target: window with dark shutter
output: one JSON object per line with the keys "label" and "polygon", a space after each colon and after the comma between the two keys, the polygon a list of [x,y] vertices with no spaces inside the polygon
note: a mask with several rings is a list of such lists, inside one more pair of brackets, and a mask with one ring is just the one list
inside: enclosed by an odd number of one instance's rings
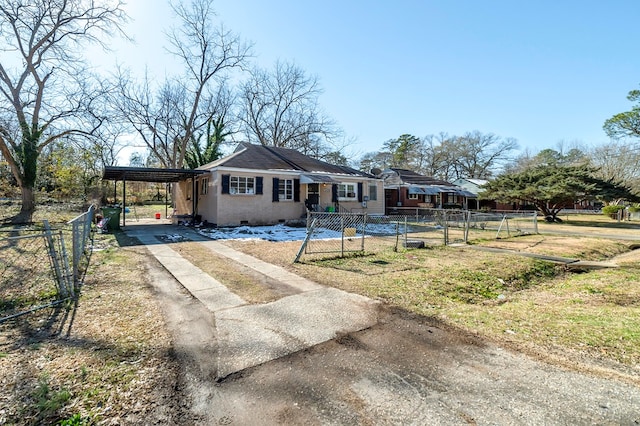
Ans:
{"label": "window with dark shutter", "polygon": [[274,177],[273,180],[272,197],[272,201],[275,202],[279,202],[279,178]]}
{"label": "window with dark shutter", "polygon": [[300,202],[300,179],[294,179],[293,184],[293,190],[294,202]]}
{"label": "window with dark shutter", "polygon": [[358,182],[357,187],[357,194],[358,202],[362,202],[363,200],[363,184],[362,182]]}
{"label": "window with dark shutter", "polygon": [[259,176],[255,178],[256,180],[256,194],[258,195],[262,195],[263,193],[263,177]]}
{"label": "window with dark shutter", "polygon": [[333,184],[332,187],[332,202],[337,202],[338,200],[338,186],[337,184]]}
{"label": "window with dark shutter", "polygon": [[229,194],[230,176],[231,175],[223,175],[221,176],[222,180],[222,184],[221,189],[222,194]]}

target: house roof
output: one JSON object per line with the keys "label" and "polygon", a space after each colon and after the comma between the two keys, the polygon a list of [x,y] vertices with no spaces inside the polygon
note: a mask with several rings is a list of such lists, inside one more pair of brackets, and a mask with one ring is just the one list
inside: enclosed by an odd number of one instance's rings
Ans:
{"label": "house roof", "polygon": [[464,181],[472,184],[477,186],[481,186],[487,183],[489,181],[484,179],[470,178],[461,178],[457,180],[460,181]]}
{"label": "house roof", "polygon": [[342,175],[348,175],[372,178],[373,176],[367,173],[359,171],[350,167],[331,164],[311,157],[293,149],[266,146],[247,143],[240,143],[233,154],[198,168],[207,170],[217,167],[229,167],[246,169],[300,171],[305,173],[305,175],[311,176],[315,173],[323,174]]}
{"label": "house roof", "polygon": [[155,182],[159,183],[176,182],[190,178],[205,173],[205,171],[182,169],[143,168],[139,167],[129,167],[105,166],[103,177],[104,180],[124,181],[132,181]]}
{"label": "house roof", "polygon": [[451,187],[456,185],[449,182],[442,180],[436,179],[432,177],[422,175],[417,173],[410,170],[397,168],[391,168],[386,170],[382,173],[389,171],[393,172],[396,176],[403,184],[414,185],[430,185],[445,186]]}

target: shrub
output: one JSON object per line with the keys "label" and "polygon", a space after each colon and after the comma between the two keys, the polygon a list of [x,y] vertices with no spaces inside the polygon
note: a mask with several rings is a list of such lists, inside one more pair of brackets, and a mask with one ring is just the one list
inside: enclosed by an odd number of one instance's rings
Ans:
{"label": "shrub", "polygon": [[602,208],[602,213],[606,216],[608,216],[616,220],[618,216],[618,212],[625,209],[625,206],[619,205],[607,205]]}

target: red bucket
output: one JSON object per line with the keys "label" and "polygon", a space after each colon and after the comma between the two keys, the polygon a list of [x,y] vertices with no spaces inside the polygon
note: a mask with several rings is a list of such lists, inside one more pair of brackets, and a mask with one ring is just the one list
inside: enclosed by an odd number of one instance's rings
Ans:
{"label": "red bucket", "polygon": [[161,217],[161,213],[155,213],[155,217],[156,219],[160,219]]}

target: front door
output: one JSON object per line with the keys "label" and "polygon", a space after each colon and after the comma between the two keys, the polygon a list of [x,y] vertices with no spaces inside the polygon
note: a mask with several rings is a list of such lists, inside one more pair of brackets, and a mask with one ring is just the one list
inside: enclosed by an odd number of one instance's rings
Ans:
{"label": "front door", "polygon": [[318,207],[320,198],[320,191],[318,183],[311,183],[307,185],[307,195],[308,203],[312,206],[311,211],[318,211]]}

